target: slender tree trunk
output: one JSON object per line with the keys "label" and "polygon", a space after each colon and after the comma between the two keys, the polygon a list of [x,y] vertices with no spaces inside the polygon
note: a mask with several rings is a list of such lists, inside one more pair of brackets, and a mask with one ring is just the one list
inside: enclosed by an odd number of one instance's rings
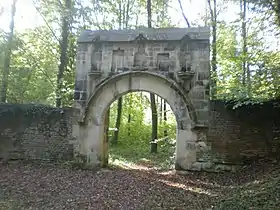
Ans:
{"label": "slender tree trunk", "polygon": [[118,143],[118,136],[121,122],[122,108],[122,98],[121,96],[118,100],[118,106],[117,113],[117,117],[115,126],[116,130],[114,132],[113,143],[116,144]]}
{"label": "slender tree trunk", "polygon": [[127,0],[126,11],[126,13],[125,18],[126,16],[125,21],[125,28],[128,29],[129,17],[130,2],[130,0]]}
{"label": "slender tree trunk", "polygon": [[[112,143],[117,144],[118,142],[118,136],[121,123],[122,108],[122,104],[123,100],[122,95],[118,100],[117,115],[115,127],[117,129],[114,131],[114,135],[113,138]],[[122,29],[122,22],[126,21],[125,22],[126,27],[127,27],[127,23],[128,19],[127,19],[128,17],[125,18],[124,11],[122,13],[122,9],[121,2],[119,4],[119,29]]]}
{"label": "slender tree trunk", "polygon": [[[163,110],[164,118],[165,126],[167,124],[167,112],[166,101],[164,100]],[[166,127],[165,127],[164,132],[164,136],[167,137],[168,135]]]}
{"label": "slender tree trunk", "polygon": [[212,78],[211,79],[211,95],[212,99],[214,99],[216,98],[217,90],[217,5],[216,0],[213,0],[213,6],[212,8],[211,1],[212,0],[208,0],[208,4],[210,12],[211,19],[212,35],[212,41],[211,45],[212,49],[212,55],[211,68],[212,72],[211,73]]}
{"label": "slender tree trunk", "polygon": [[103,155],[101,159],[101,166],[103,167],[107,167],[108,165],[109,153],[108,155],[109,147],[109,133],[110,117],[110,109],[108,109],[105,114],[104,119],[104,129],[103,133],[104,137],[103,148],[102,147],[103,153]]}
{"label": "slender tree trunk", "polygon": [[163,113],[163,100],[164,99],[160,98],[160,108],[159,117],[160,125],[162,123]]}
{"label": "slender tree trunk", "polygon": [[242,24],[241,29],[242,27],[242,38],[243,42],[242,51],[243,60],[242,63],[242,67],[243,75],[242,82],[244,86],[247,86],[248,93],[250,94],[250,82],[251,78],[250,77],[250,73],[249,64],[247,60],[248,54],[247,56],[248,51],[247,42],[247,26],[246,22],[247,4],[247,0],[240,0],[240,11]]}
{"label": "slender tree trunk", "polygon": [[276,9],[275,13],[276,12],[277,23],[279,27],[280,25],[280,0],[275,0],[276,7],[275,11]]}
{"label": "slender tree trunk", "polygon": [[122,6],[120,1],[119,3],[119,30],[121,30],[122,26]]}
{"label": "slender tree trunk", "polygon": [[182,14],[185,20],[188,27],[190,27],[190,24],[184,12],[182,5],[181,0],[178,0],[178,1],[180,8]]}
{"label": "slender tree trunk", "polygon": [[[155,96],[153,93],[150,93],[151,110],[152,114],[152,142],[155,142],[156,138],[157,139],[158,121],[156,105]],[[148,23],[148,28],[152,28],[152,21],[151,4],[151,0],[147,0],[147,5]],[[152,151],[152,146],[151,148],[151,152],[155,152],[157,151]]]}
{"label": "slender tree trunk", "polygon": [[57,81],[56,100],[56,107],[61,107],[62,103],[62,96],[63,78],[64,72],[67,66],[67,51],[68,47],[69,31],[70,18],[71,4],[71,0],[65,0],[64,3],[65,8],[64,8],[62,16],[62,40],[60,44],[60,61],[59,68],[57,76]]}
{"label": "slender tree trunk", "polygon": [[151,93],[150,94],[151,107],[152,115],[152,141],[155,141],[157,138],[157,134],[158,122],[157,111],[156,106],[155,95]]}
{"label": "slender tree trunk", "polygon": [[130,136],[131,130],[130,126],[131,120],[131,115],[132,101],[132,95],[130,92],[129,99],[129,104],[128,119],[128,136]]}
{"label": "slender tree trunk", "polygon": [[151,6],[151,0],[147,0],[147,7],[148,21],[148,28],[152,28],[152,21]]}
{"label": "slender tree trunk", "polygon": [[4,64],[3,73],[2,83],[1,92],[1,102],[5,103],[6,102],[7,94],[8,82],[8,78],[10,70],[11,57],[12,53],[12,49],[14,34],[15,21],[14,20],[16,12],[16,6],[17,0],[13,0],[11,11],[10,31],[10,32],[8,36],[7,48],[5,52]]}

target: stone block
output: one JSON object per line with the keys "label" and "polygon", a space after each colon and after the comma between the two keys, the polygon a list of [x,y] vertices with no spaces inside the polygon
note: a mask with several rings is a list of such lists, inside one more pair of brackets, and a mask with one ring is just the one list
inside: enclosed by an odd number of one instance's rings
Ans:
{"label": "stone block", "polygon": [[200,162],[196,162],[192,164],[190,170],[195,171],[201,171],[202,167],[202,164]]}
{"label": "stone block", "polygon": [[205,88],[204,90],[203,86],[198,86],[194,88],[190,91],[189,95],[192,100],[205,100]]}
{"label": "stone block", "polygon": [[213,163],[209,161],[207,162],[201,162],[201,169],[205,171],[212,171],[213,169]]}
{"label": "stone block", "polygon": [[206,107],[208,109],[209,104],[207,100],[192,100],[192,103],[195,109],[198,110],[204,110]]}
{"label": "stone block", "polygon": [[228,172],[232,171],[232,166],[230,165],[218,164],[214,166],[214,168],[215,172]]}

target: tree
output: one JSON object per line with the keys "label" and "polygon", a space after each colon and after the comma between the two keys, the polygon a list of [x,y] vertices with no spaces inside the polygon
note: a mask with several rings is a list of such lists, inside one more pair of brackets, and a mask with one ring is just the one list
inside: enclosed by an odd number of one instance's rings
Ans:
{"label": "tree", "polygon": [[213,0],[213,4],[212,5],[211,0],[207,0],[210,13],[211,22],[212,32],[212,39],[211,48],[212,52],[211,69],[211,97],[213,100],[216,96],[217,82],[217,4],[216,0]]}
{"label": "tree", "polygon": [[[124,4],[123,8],[121,2],[119,2],[119,16],[118,14],[119,22],[119,29],[125,28],[126,29],[128,28],[130,3],[130,0],[127,0],[126,4],[126,8]],[[117,111],[117,115],[114,134],[112,141],[112,143],[116,144],[118,143],[118,139],[119,131],[121,123],[122,111],[123,97],[121,96],[118,100]],[[131,117],[131,113],[129,113],[128,121],[130,121]],[[131,104],[128,105],[131,106]],[[130,132],[127,133],[130,134]]]}
{"label": "tree", "polygon": [[65,0],[64,3],[62,13],[62,32],[61,36],[62,38],[60,44],[60,62],[57,76],[57,80],[56,99],[56,106],[59,107],[61,106],[62,95],[61,90],[62,92],[63,82],[63,77],[65,69],[67,65],[67,51],[68,47],[69,31],[69,27],[71,19],[72,4],[72,0]]}
{"label": "tree", "polygon": [[[157,138],[158,124],[157,108],[156,107],[155,94],[151,93],[150,94],[151,111],[152,115],[152,142],[155,142]],[[152,28],[152,22],[151,5],[151,0],[147,0],[147,5],[148,23],[148,28]],[[157,151],[152,148],[151,147],[151,152],[155,152]],[[153,147],[153,144],[152,145]]]}
{"label": "tree", "polygon": [[248,46],[247,45],[247,25],[246,21],[247,5],[247,0],[240,0],[240,15],[241,19],[242,43],[242,72],[243,70],[242,82],[243,86],[248,86],[248,92],[249,94],[250,84],[250,74],[249,65],[247,61]]}
{"label": "tree", "polygon": [[183,16],[185,21],[186,21],[187,27],[190,27],[190,25],[189,21],[184,12],[182,5],[181,0],[178,0],[178,1],[182,15]]}
{"label": "tree", "polygon": [[267,13],[271,14],[275,17],[274,19],[274,23],[275,21],[276,25],[280,26],[280,1],[278,0],[249,0],[250,3],[254,4],[254,5]]}
{"label": "tree", "polygon": [[10,66],[12,53],[12,48],[13,44],[14,34],[15,20],[14,22],[16,11],[16,6],[17,0],[13,0],[11,8],[11,16],[10,27],[10,31],[8,35],[7,46],[5,52],[4,65],[3,70],[3,74],[1,92],[1,102],[5,103],[6,102],[7,94],[8,82],[8,78],[10,70]]}

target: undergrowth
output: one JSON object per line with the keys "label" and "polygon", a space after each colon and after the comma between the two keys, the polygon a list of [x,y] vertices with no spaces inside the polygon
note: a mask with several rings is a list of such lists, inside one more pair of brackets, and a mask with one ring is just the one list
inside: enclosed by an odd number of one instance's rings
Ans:
{"label": "undergrowth", "polygon": [[235,187],[229,191],[228,195],[217,204],[215,208],[217,210],[247,210],[280,210],[280,170],[279,168],[272,173],[272,174],[268,172],[264,172],[263,177],[246,184],[239,186]]}
{"label": "undergrowth", "polygon": [[[169,169],[173,168],[174,164],[175,141],[176,135],[175,137],[176,125],[166,125],[168,133],[168,139],[158,142],[158,148],[157,153],[150,153],[151,145],[150,147],[151,135],[151,125],[141,125],[141,128],[138,130],[130,131],[130,136],[127,135],[128,128],[125,125],[123,130],[120,134],[119,139],[117,144],[110,143],[109,149],[110,155],[109,164],[133,164],[156,168],[161,169]],[[159,135],[158,139],[162,139],[164,137],[163,134],[164,127],[159,125]],[[110,135],[113,136],[113,131]]]}

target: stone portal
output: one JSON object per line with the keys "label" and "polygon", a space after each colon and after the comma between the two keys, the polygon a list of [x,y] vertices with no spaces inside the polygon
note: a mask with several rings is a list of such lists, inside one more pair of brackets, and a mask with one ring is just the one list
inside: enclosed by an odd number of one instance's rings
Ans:
{"label": "stone portal", "polygon": [[176,149],[176,169],[185,170],[198,170],[211,168],[211,161],[208,154],[210,150],[206,137],[206,131],[208,123],[209,109],[209,59],[210,55],[209,38],[209,28],[201,28],[172,28],[128,30],[88,31],[83,32],[78,40],[78,48],[75,93],[75,107],[80,110],[79,122],[73,126],[73,134],[77,140],[76,153],[84,155],[88,164],[93,165],[107,165],[108,157],[108,149],[105,132],[106,128],[106,113],[111,103],[126,93],[134,91],[145,91],[157,94],[168,102],[176,116],[177,126]]}

